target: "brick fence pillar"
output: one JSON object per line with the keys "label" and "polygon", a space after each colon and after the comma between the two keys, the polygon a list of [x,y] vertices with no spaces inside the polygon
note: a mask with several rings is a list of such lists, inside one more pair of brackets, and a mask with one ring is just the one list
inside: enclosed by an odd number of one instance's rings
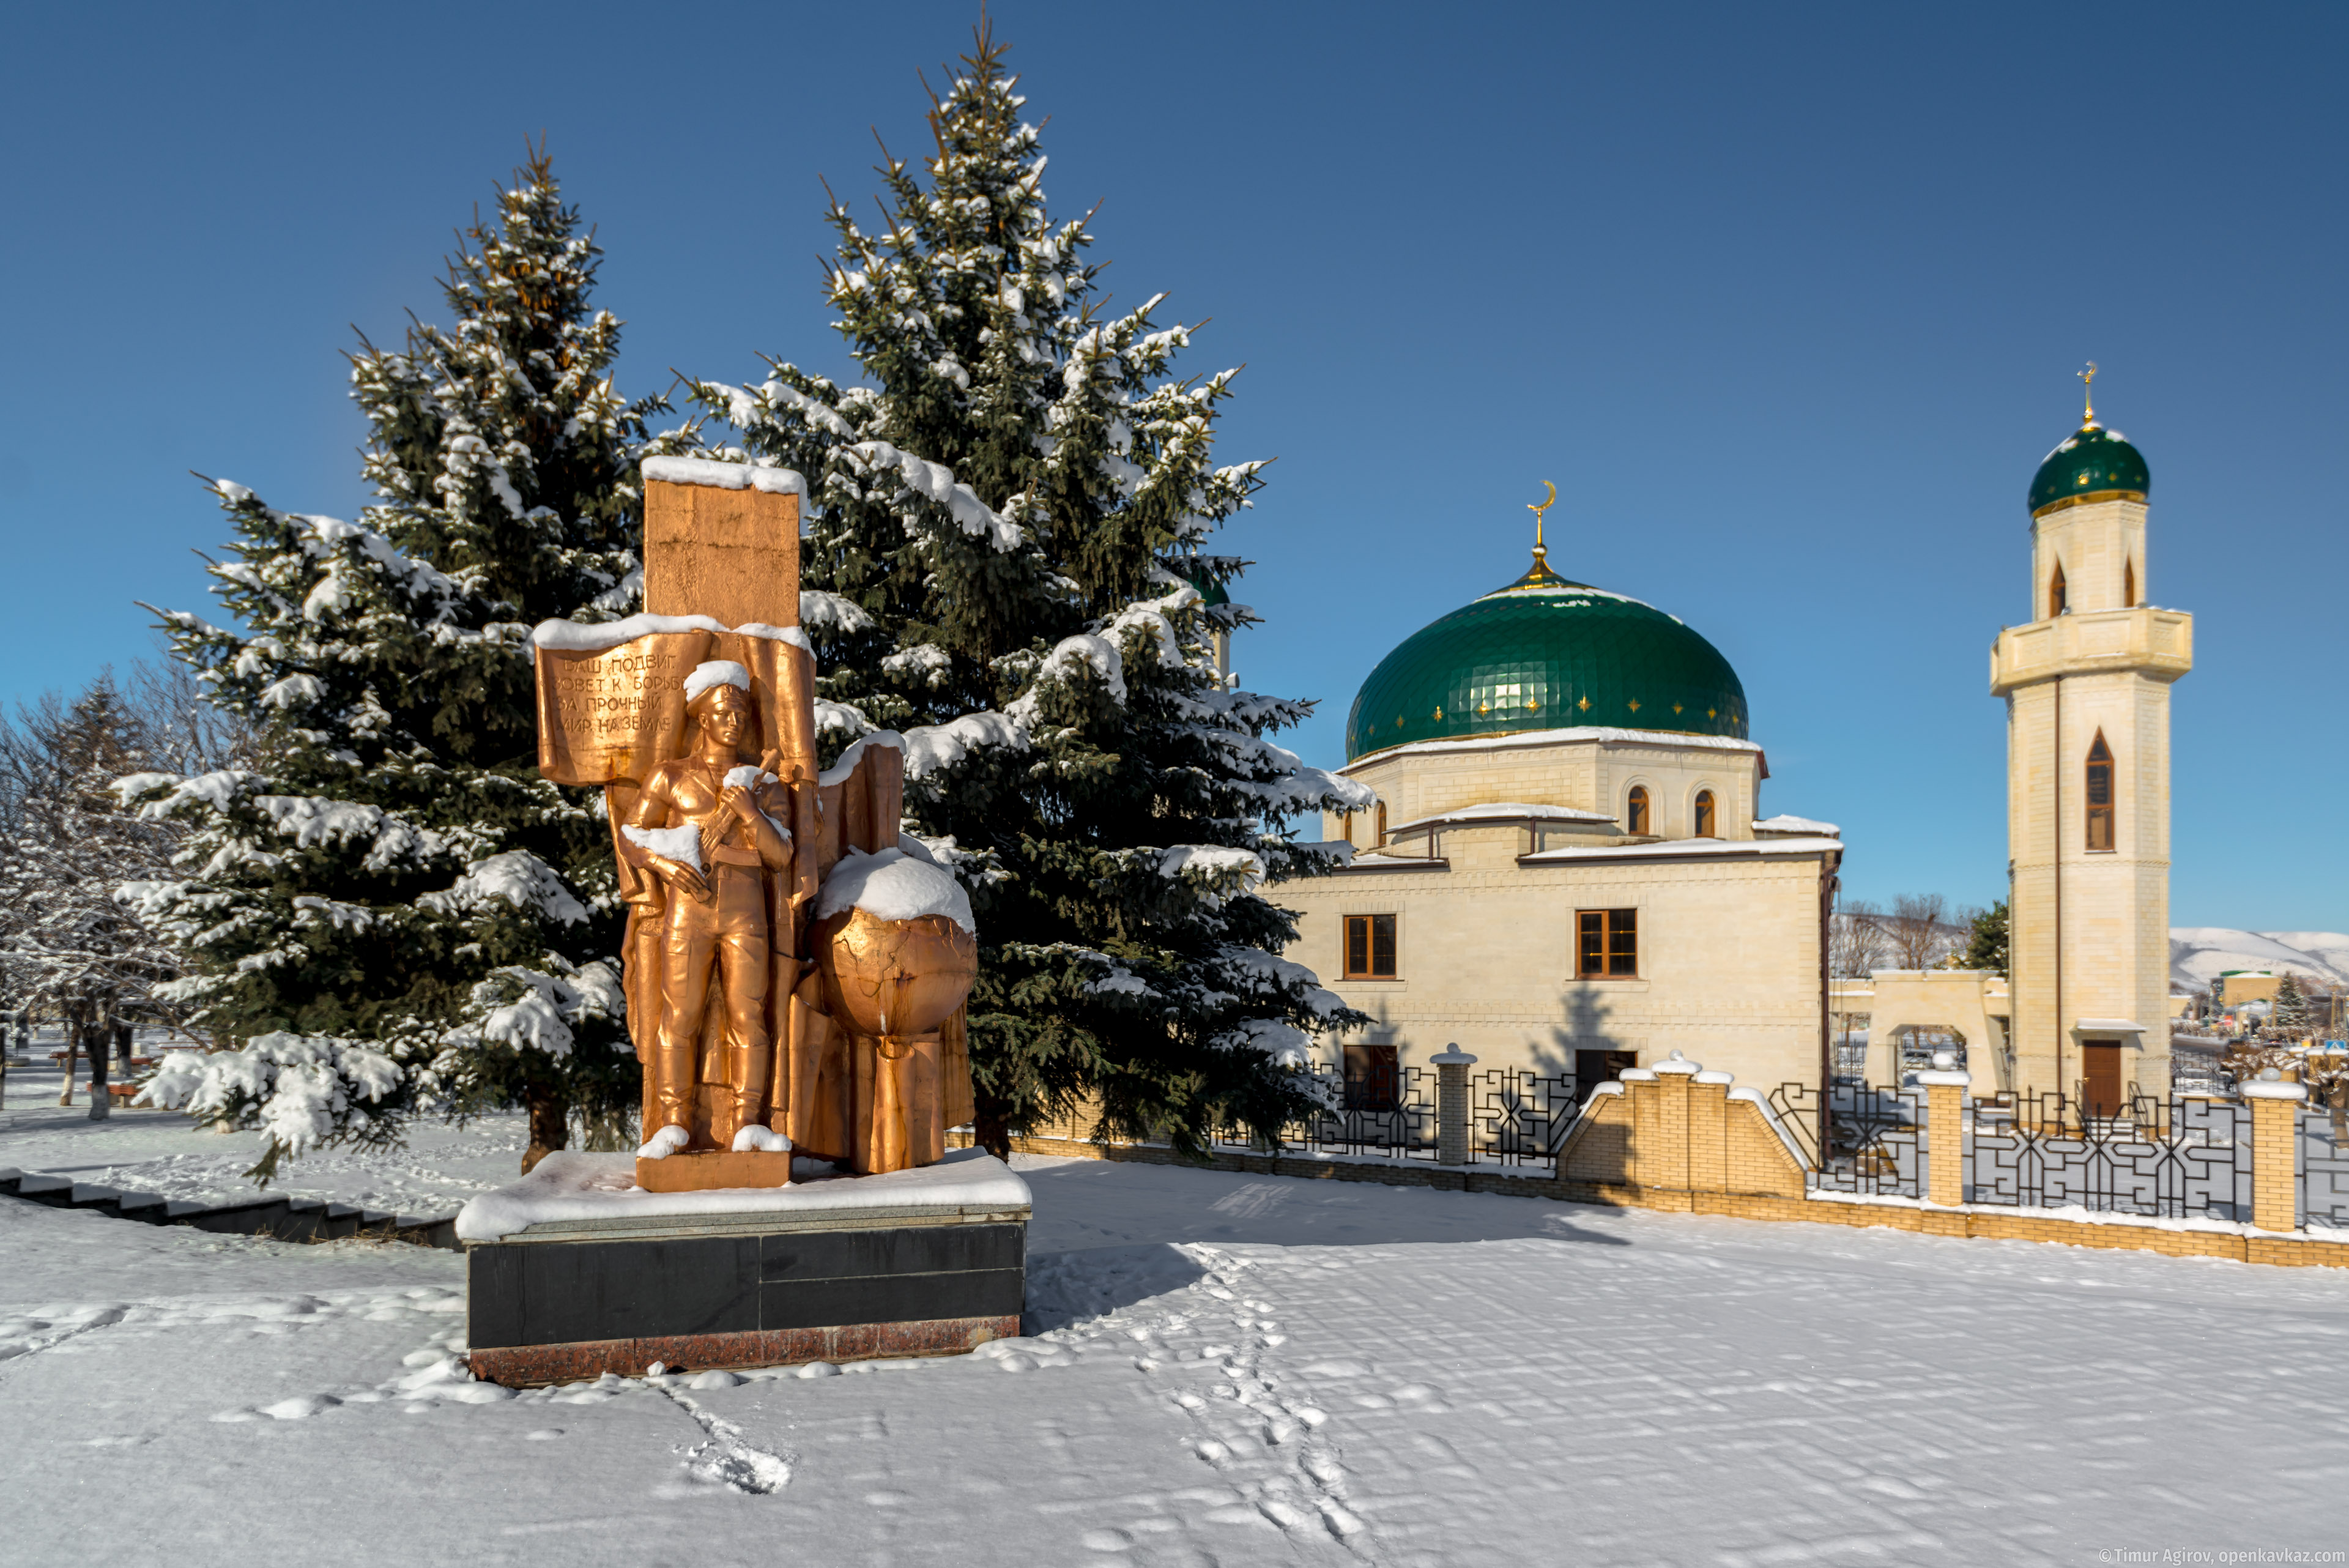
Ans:
{"label": "brick fence pillar", "polygon": [[1701,1071],[1689,1077],[1689,1135],[1688,1183],[1692,1191],[1723,1192],[1729,1190],[1728,1146],[1725,1112],[1727,1090],[1734,1081],[1733,1074]]}
{"label": "brick fence pillar", "polygon": [[1961,1070],[1938,1068],[1916,1073],[1916,1081],[1928,1090],[1926,1140],[1928,1157],[1924,1197],[1933,1204],[1955,1207],[1964,1201],[1963,1169],[1963,1094],[1971,1080],[1969,1073]]}
{"label": "brick fence pillar", "polygon": [[1684,1190],[1691,1188],[1692,1127],[1691,1122],[1691,1079],[1702,1070],[1699,1064],[1688,1061],[1675,1050],[1668,1059],[1651,1064],[1654,1075],[1655,1127],[1654,1147],[1640,1150],[1641,1183],[1653,1187]]}
{"label": "brick fence pillar", "polygon": [[2297,1123],[2301,1106],[2307,1098],[2305,1085],[2268,1078],[2241,1085],[2241,1092],[2251,1106],[2253,1203],[2253,1224],[2261,1230],[2290,1232],[2297,1229],[2298,1181],[2296,1168]]}
{"label": "brick fence pillar", "polygon": [[1437,1097],[1438,1163],[1447,1167],[1464,1167],[1471,1159],[1468,1070],[1477,1059],[1472,1054],[1461,1051],[1455,1042],[1430,1059],[1438,1069]]}

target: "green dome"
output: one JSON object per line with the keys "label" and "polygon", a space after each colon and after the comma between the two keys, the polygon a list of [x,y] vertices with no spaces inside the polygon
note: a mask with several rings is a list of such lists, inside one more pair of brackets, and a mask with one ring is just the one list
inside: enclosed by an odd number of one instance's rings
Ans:
{"label": "green dome", "polygon": [[1355,700],[1346,728],[1348,760],[1410,742],[1585,726],[1607,726],[1745,739],[1748,716],[1743,686],[1729,664],[1707,640],[1676,618],[1635,599],[1557,577],[1538,560],[1528,576],[1427,626],[1397,647],[1372,671]]}
{"label": "green dome", "polygon": [[1227,605],[1231,602],[1227,592],[1222,585],[1213,580],[1205,572],[1195,568],[1179,573],[1201,596],[1202,604],[1210,607]]}
{"label": "green dome", "polygon": [[2034,516],[2060,504],[2088,499],[2145,499],[2149,491],[2149,472],[2143,456],[2120,433],[2091,424],[2081,429],[2049,453],[2037,471],[2029,492],[2029,508]]}

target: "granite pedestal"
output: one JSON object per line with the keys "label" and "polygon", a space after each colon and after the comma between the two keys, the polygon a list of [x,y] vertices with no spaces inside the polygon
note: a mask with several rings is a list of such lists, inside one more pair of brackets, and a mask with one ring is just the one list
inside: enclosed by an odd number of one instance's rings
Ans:
{"label": "granite pedestal", "polygon": [[643,1373],[655,1362],[687,1371],[957,1353],[1019,1332],[1030,1196],[1024,1181],[981,1150],[956,1150],[936,1166],[872,1177],[822,1177],[779,1189],[652,1193],[635,1187],[632,1156],[554,1153],[523,1180],[472,1200],[456,1225],[468,1254],[468,1350],[475,1376],[513,1387]]}

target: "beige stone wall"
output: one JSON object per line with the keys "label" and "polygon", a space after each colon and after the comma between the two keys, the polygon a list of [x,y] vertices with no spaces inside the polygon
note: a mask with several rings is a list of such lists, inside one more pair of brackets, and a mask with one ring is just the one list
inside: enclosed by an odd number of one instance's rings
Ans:
{"label": "beige stone wall", "polygon": [[[1672,845],[1651,846],[1655,857],[1521,865],[1513,826],[1447,832],[1445,869],[1351,871],[1278,887],[1276,901],[1301,912],[1300,939],[1287,953],[1376,1022],[1357,1038],[1398,1045],[1402,1063],[1416,1065],[1454,1042],[1479,1057],[1479,1067],[1519,1066],[1547,1073],[1571,1071],[1576,1050],[1634,1051],[1644,1064],[1678,1052],[1765,1088],[1787,1081],[1817,1082],[1820,1068],[1819,910],[1822,852],[1763,850],[1761,858],[1671,857]],[[1577,910],[1621,908],[1640,911],[1640,973],[1637,978],[1581,980],[1574,975]],[[1342,917],[1390,913],[1397,918],[1398,977],[1377,981],[1342,979]]]}
{"label": "beige stone wall", "polygon": [[[1651,801],[1651,833],[1670,839],[1692,835],[1696,794],[1709,788],[1716,799],[1716,834],[1725,839],[1750,840],[1759,802],[1760,752],[1696,747],[1660,732],[1653,742],[1555,740],[1519,746],[1463,745],[1362,760],[1343,771],[1378,792],[1391,829],[1413,820],[1481,803],[1520,802],[1605,812],[1623,822],[1632,786],[1645,785]],[[1367,848],[1372,842],[1371,814],[1355,814],[1351,823],[1353,841]],[[1346,828],[1333,813],[1324,816],[1323,836],[1334,840],[1348,836]]]}

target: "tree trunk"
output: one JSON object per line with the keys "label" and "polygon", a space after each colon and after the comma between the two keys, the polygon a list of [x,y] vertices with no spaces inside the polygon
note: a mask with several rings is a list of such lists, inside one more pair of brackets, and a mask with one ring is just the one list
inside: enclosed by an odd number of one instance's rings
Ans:
{"label": "tree trunk", "polygon": [[73,1102],[73,1087],[78,1053],[81,1043],[80,1025],[70,1013],[64,1021],[64,1069],[60,1097],[57,1103],[60,1106],[69,1106]]}
{"label": "tree trunk", "polygon": [[973,1134],[975,1143],[988,1153],[1008,1162],[1011,1154],[1009,1117],[1009,1106],[982,1090],[975,1094]]}
{"label": "tree trunk", "polygon": [[112,1097],[109,1088],[109,1069],[114,1027],[109,1015],[103,1012],[92,1028],[86,1048],[91,1073],[91,1099],[88,1117],[93,1121],[108,1119],[110,1115]]}
{"label": "tree trunk", "polygon": [[526,1175],[549,1153],[568,1147],[568,1104],[553,1087],[533,1085],[526,1093],[530,1141],[522,1163],[522,1173]]}

